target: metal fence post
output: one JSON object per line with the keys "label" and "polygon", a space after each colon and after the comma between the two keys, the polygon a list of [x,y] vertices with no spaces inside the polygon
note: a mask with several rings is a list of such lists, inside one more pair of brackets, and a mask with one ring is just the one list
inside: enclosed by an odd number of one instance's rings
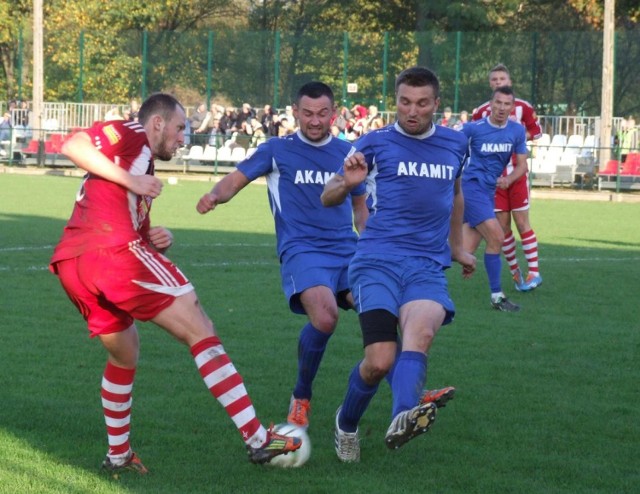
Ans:
{"label": "metal fence post", "polygon": [[213,49],[214,35],[212,31],[208,31],[207,66],[206,92],[207,96],[207,108],[210,108],[211,101],[212,85],[212,78],[213,56]]}
{"label": "metal fence post", "polygon": [[387,89],[387,79],[388,63],[389,41],[389,35],[388,31],[385,31],[384,36],[383,66],[383,77],[382,96],[381,111],[386,111]]}
{"label": "metal fence post", "polygon": [[146,99],[147,89],[146,85],[147,59],[147,41],[148,33],[145,29],[143,32],[142,44],[143,42],[142,51],[142,59],[141,90],[141,97],[143,101]]}
{"label": "metal fence post", "polygon": [[18,45],[18,55],[17,59],[18,79],[18,100],[22,101],[22,91],[23,69],[23,30],[21,26],[19,30]]}
{"label": "metal fence post", "polygon": [[274,61],[274,89],[273,106],[273,110],[276,111],[279,105],[279,89],[280,67],[280,32],[278,29],[275,33]]}
{"label": "metal fence post", "polygon": [[343,34],[343,69],[342,92],[342,102],[344,106],[348,106],[347,101],[347,89],[348,67],[348,32],[345,31]]}
{"label": "metal fence post", "polygon": [[79,65],[78,88],[78,102],[81,103],[83,102],[83,87],[84,65],[84,30],[81,30],[79,38]]}
{"label": "metal fence post", "polygon": [[455,73],[455,80],[454,109],[454,113],[458,114],[459,100],[459,94],[460,72],[460,60],[461,48],[462,34],[459,30],[456,33],[456,50]]}

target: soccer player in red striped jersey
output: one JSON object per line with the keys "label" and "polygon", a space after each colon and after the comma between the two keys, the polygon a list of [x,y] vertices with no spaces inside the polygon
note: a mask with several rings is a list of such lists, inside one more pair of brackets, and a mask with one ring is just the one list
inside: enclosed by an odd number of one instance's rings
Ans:
{"label": "soccer player in red striped jersey", "polygon": [[[529,213],[530,201],[528,175],[527,173],[505,190],[498,188],[495,197],[495,206],[496,216],[504,231],[505,238],[502,249],[506,259],[517,290],[524,291],[529,291],[534,289],[542,283],[542,278],[539,271],[538,246],[536,234],[530,224]],[[525,126],[527,140],[537,140],[543,133],[532,105],[524,100],[516,98],[515,105],[510,118]],[[489,71],[489,84],[492,91],[501,86],[511,86],[512,82],[507,67],[502,64],[498,64]],[[518,265],[516,254],[516,241],[511,228],[512,218],[518,230],[528,267],[528,274],[524,277]],[[491,114],[490,100],[473,111],[472,120],[478,120]],[[503,176],[512,172],[515,158],[505,170]]]}
{"label": "soccer player in red striped jersey", "polygon": [[213,324],[202,308],[192,285],[179,269],[163,255],[173,242],[172,232],[161,226],[151,226],[150,213],[153,199],[161,193],[162,183],[154,174],[154,158],[167,161],[184,142],[185,114],[183,106],[171,95],[158,93],[149,97],[140,108],[138,121],[102,121],[87,130],[76,134],[63,145],[63,152],[76,165],[87,172],[77,195],[74,209],[51,259],[50,268],[58,277],[67,295],[86,320],[91,337],[98,338],[109,355],[102,379],[101,395],[109,448],[102,467],[111,473],[130,470],[143,474],[148,472],[131,448],[129,437],[133,385],[139,354],[139,339],[135,320],[152,321],[190,348],[197,367],[209,391],[225,409],[241,434],[253,463],[265,463],[275,456],[300,448],[300,439],[285,438],[266,429],[258,419],[241,377],[226,353]]}

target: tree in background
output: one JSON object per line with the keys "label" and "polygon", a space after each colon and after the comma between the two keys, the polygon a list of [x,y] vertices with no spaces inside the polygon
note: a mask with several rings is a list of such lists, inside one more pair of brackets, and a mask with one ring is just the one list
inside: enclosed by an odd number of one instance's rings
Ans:
{"label": "tree in background", "polygon": [[[4,100],[10,100],[15,99],[18,95],[18,87],[20,87],[23,81],[18,80],[19,75],[16,72],[18,61],[18,46],[21,33],[24,39],[30,37],[30,25],[29,25],[32,1],[27,0],[4,0],[0,2],[0,51],[1,73],[4,77],[5,84],[0,87],[0,94]],[[23,79],[25,74],[23,70]]]}
{"label": "tree in background", "polygon": [[[383,83],[392,88],[394,77],[402,67],[419,62],[436,69],[443,80],[443,98],[451,105],[454,92],[456,32],[462,32],[461,86],[460,103],[468,109],[486,98],[486,73],[498,60],[509,65],[519,94],[540,104],[545,110],[552,111],[572,102],[580,110],[593,114],[599,108],[601,69],[597,66],[601,53],[602,0],[314,0],[190,0],[158,2],[48,0],[45,4],[45,99],[49,101],[95,101],[126,103],[132,96],[140,97],[143,77],[147,91],[169,90],[193,103],[207,92],[208,45],[213,43],[213,99],[223,98],[236,104],[248,101],[254,104],[270,103],[276,93],[285,105],[301,81],[321,77],[340,91],[343,80],[344,32],[348,32],[348,82],[358,82],[360,103],[380,104]],[[0,96],[8,98],[18,90],[15,69],[18,56],[18,31],[22,26],[25,42],[23,80],[26,96],[30,93],[31,19],[29,0],[0,0],[0,56],[3,69],[0,73]],[[622,113],[636,112],[640,103],[633,95],[640,61],[638,37],[640,7],[637,0],[616,0],[617,23],[616,109]],[[382,62],[385,32],[389,40],[388,73],[383,73]],[[143,76],[142,65],[143,31],[146,35],[148,64]],[[80,77],[80,33],[84,35],[82,81]],[[274,72],[275,51],[279,56],[279,75]],[[281,33],[276,46],[276,32]]]}

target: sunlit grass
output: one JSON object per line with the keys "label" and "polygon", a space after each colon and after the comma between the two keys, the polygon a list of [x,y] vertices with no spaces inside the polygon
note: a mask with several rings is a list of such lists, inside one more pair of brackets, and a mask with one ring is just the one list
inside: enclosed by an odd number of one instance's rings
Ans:
{"label": "sunlit grass", "polygon": [[[636,459],[640,427],[637,386],[639,380],[640,314],[636,300],[640,267],[640,204],[539,200],[532,206],[532,223],[539,237],[543,286],[531,294],[517,294],[504,271],[504,289],[524,307],[521,314],[501,314],[489,309],[487,281],[482,267],[472,280],[463,282],[456,267],[449,271],[450,289],[458,311],[454,322],[439,333],[429,359],[429,386],[455,385],[459,390],[455,400],[440,412],[432,431],[395,452],[388,451],[382,440],[390,419],[390,391],[384,382],[362,422],[362,463],[355,465],[340,464],[333,450],[333,413],[342,400],[349,371],[363,355],[356,314],[341,312],[341,324],[331,341],[315,385],[310,434],[314,453],[305,468],[288,471],[249,465],[237,430],[203,385],[188,351],[152,324],[141,324],[141,359],[134,391],[132,443],[152,473],[149,477],[123,476],[117,480],[104,477],[98,470],[107,446],[98,390],[105,356],[98,342],[89,339],[83,322],[46,266],[72,206],[79,179],[39,176],[0,175],[0,296],[0,315],[0,493],[96,493],[419,492],[609,493],[633,492],[640,483]],[[282,293],[271,218],[264,185],[249,186],[232,202],[203,217],[195,212],[195,204],[212,183],[180,181],[177,186],[167,186],[151,212],[155,223],[171,227],[177,243],[168,254],[190,278],[254,400],[259,417],[266,425],[284,420],[295,376],[297,335],[305,320],[289,312]]]}

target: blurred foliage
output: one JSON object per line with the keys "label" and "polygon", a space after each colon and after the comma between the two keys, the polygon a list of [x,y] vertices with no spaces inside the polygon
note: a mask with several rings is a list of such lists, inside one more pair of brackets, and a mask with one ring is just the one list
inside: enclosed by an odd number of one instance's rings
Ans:
{"label": "blurred foliage", "polygon": [[[597,114],[600,108],[603,0],[324,0],[166,0],[150,2],[83,0],[50,0],[44,3],[45,100],[123,103],[158,90],[172,91],[189,105],[212,99],[238,105],[246,101],[256,105],[271,103],[282,106],[289,103],[299,84],[314,77],[330,83],[344,104],[358,103],[393,106],[393,78],[402,68],[417,63],[431,66],[443,79],[443,104],[469,110],[488,97],[487,70],[499,61],[510,67],[518,95],[535,102],[542,113],[558,113],[572,103],[580,113]],[[25,0],[0,0],[0,99],[14,99],[19,92],[27,98],[31,91],[32,2]],[[640,6],[637,0],[616,0],[617,48],[615,106],[617,113],[632,113],[638,110],[637,84],[640,68]],[[346,94],[346,82],[358,83],[358,94]],[[23,33],[23,50],[19,52],[19,33]]]}

